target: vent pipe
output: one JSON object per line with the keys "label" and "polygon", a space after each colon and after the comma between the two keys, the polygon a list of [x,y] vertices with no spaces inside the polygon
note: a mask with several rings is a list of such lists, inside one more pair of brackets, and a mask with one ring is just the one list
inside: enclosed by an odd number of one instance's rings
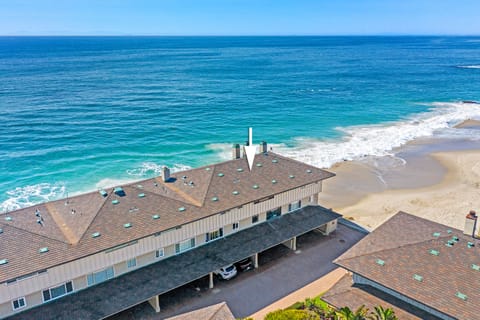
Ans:
{"label": "vent pipe", "polygon": [[234,144],[232,148],[232,158],[235,159],[240,159],[240,145],[238,144]]}
{"label": "vent pipe", "polygon": [[267,154],[268,151],[267,146],[267,142],[263,141],[262,141],[261,145],[261,149],[263,154]]}
{"label": "vent pipe", "polygon": [[471,210],[467,215],[465,221],[464,234],[467,235],[474,237],[475,237],[475,233],[477,225],[477,218],[478,218],[475,211],[473,210]]}
{"label": "vent pipe", "polygon": [[164,182],[168,182],[170,179],[170,169],[168,167],[164,166],[163,165],[162,172],[162,177]]}

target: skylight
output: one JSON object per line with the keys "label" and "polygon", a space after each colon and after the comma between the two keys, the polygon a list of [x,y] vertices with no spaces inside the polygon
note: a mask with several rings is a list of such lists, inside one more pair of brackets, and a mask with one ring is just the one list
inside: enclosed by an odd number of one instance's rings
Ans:
{"label": "skylight", "polygon": [[277,159],[273,159],[272,162],[273,163],[278,163],[278,160]]}
{"label": "skylight", "polygon": [[472,264],[471,267],[473,270],[480,271],[480,266],[476,264]]}
{"label": "skylight", "polygon": [[256,184],[252,186],[253,189],[257,189],[260,187]]}
{"label": "skylight", "polygon": [[225,175],[222,173],[218,173],[218,175],[217,173],[218,177],[222,177]]}
{"label": "skylight", "polygon": [[12,221],[13,220],[12,217],[8,216],[4,218],[6,219],[4,220],[8,221]]}
{"label": "skylight", "polygon": [[433,235],[434,237],[438,237],[442,234],[439,232],[434,232]]}
{"label": "skylight", "polygon": [[100,191],[99,189],[99,192],[102,197],[106,197],[108,194],[105,190],[101,189]]}
{"label": "skylight", "polygon": [[256,166],[258,167],[262,167],[262,164],[261,163],[257,163]]}
{"label": "skylight", "polygon": [[272,184],[276,184],[277,182],[277,180],[273,179],[272,180]]}
{"label": "skylight", "polygon": [[4,265],[8,263],[8,260],[6,259],[1,259],[0,261],[0,265]]}
{"label": "skylight", "polygon": [[114,200],[112,200],[112,204],[115,205],[119,203],[120,202],[116,199]]}
{"label": "skylight", "polygon": [[49,251],[48,247],[44,247],[39,249],[39,253],[45,253]]}
{"label": "skylight", "polygon": [[460,292],[457,292],[455,295],[459,298],[465,301],[467,300],[467,295],[464,294]]}
{"label": "skylight", "polygon": [[0,229],[0,234],[2,234],[3,233],[3,229],[1,227]]}
{"label": "skylight", "polygon": [[293,175],[289,175],[290,180],[291,179],[294,179],[296,177]]}
{"label": "skylight", "polygon": [[94,238],[100,237],[100,234],[101,236],[100,232],[94,232],[93,234],[92,232],[92,236],[91,234],[92,238]]}
{"label": "skylight", "polygon": [[211,199],[214,203],[215,202],[219,200],[218,197],[214,196],[216,197],[212,197]]}
{"label": "skylight", "polygon": [[124,226],[124,228],[128,228],[132,227],[132,224],[130,223],[126,223],[122,226]]}
{"label": "skylight", "polygon": [[160,218],[161,217],[157,214],[156,214],[152,216],[152,219],[156,220]]}
{"label": "skylight", "polygon": [[237,172],[243,172],[243,168],[239,168],[238,167]]}
{"label": "skylight", "polygon": [[182,212],[186,210],[186,208],[185,207],[181,207],[177,209],[179,210],[177,211]]}
{"label": "skylight", "polygon": [[439,251],[433,249],[428,252],[431,254],[437,256],[439,256]]}
{"label": "skylight", "polygon": [[417,274],[414,274],[413,278],[418,281],[421,282],[423,281],[423,277]]}
{"label": "skylight", "polygon": [[312,173],[312,170],[311,169],[307,169],[306,172],[308,173]]}
{"label": "skylight", "polygon": [[385,261],[381,259],[376,259],[376,263],[381,266],[384,266],[385,265]]}
{"label": "skylight", "polygon": [[231,193],[234,195],[238,195],[239,193],[239,191],[236,191],[236,190]]}
{"label": "skylight", "polygon": [[145,194],[143,193],[141,193],[139,194],[138,195],[139,198],[144,198],[145,196]]}

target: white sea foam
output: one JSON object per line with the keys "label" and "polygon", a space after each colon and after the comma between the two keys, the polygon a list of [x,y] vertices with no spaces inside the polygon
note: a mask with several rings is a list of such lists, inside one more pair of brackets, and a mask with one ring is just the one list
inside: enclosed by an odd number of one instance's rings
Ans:
{"label": "white sea foam", "polygon": [[[164,165],[160,165],[153,162],[143,162],[140,167],[135,168],[126,170],[127,174],[131,176],[140,177],[145,177],[161,175],[162,169]],[[181,164],[175,164],[170,168],[171,172],[176,172],[191,169],[189,166]]]}
{"label": "white sea foam", "polygon": [[462,66],[457,66],[457,68],[472,69],[480,69],[480,65],[466,65]]}
{"label": "white sea foam", "polygon": [[9,198],[0,204],[0,212],[6,212],[18,209],[40,203],[64,197],[66,196],[66,187],[64,182],[60,182],[55,184],[43,183],[22,187],[18,187],[13,190],[8,191],[7,194]]}
{"label": "white sea foam", "polygon": [[[282,154],[320,167],[327,168],[340,161],[358,159],[367,156],[378,156],[393,155],[392,150],[420,137],[428,137],[438,133],[444,133],[455,125],[467,119],[480,118],[480,104],[466,103],[439,103],[431,103],[431,111],[412,116],[402,121],[378,125],[337,128],[345,134],[342,141],[328,142],[305,138],[297,139],[297,144],[294,148],[280,147],[277,151]],[[475,139],[468,130],[458,130],[455,134],[457,138],[461,136],[466,139]]]}

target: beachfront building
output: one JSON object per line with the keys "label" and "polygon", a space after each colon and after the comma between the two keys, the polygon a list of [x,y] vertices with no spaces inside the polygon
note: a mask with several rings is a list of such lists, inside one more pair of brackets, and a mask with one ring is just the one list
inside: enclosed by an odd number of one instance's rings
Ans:
{"label": "beachfront building", "polygon": [[347,306],[354,310],[363,304],[371,310],[378,305],[393,308],[399,319],[462,319],[466,320],[479,319],[478,302],[480,298],[480,241],[472,236],[477,235],[476,213],[472,212],[467,215],[464,231],[459,230],[405,213],[399,212],[360,241],[336,260],[336,264],[350,272],[321,298],[335,307]]}
{"label": "beachfront building", "polygon": [[250,256],[258,266],[258,253],[279,244],[284,244],[295,250],[297,236],[316,229],[325,234],[335,231],[339,215],[318,205],[318,195],[322,188],[322,181],[334,174],[268,151],[265,142],[255,157],[251,171],[239,145],[233,146],[233,160],[172,174],[164,167],[163,176],[37,205],[0,215],[0,318],[10,316],[14,319],[101,319],[146,301],[159,313],[162,294],[199,278],[209,276],[210,288],[214,285],[213,271]]}

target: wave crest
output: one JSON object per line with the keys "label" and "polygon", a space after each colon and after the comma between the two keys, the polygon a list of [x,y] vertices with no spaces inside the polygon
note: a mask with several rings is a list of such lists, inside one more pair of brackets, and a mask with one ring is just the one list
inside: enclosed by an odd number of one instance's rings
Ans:
{"label": "wave crest", "polygon": [[42,183],[34,185],[30,185],[22,187],[18,187],[13,190],[7,191],[8,199],[4,201],[0,204],[0,212],[7,212],[30,206],[36,204],[61,198],[67,195],[65,183],[59,182],[54,184],[46,183]]}

